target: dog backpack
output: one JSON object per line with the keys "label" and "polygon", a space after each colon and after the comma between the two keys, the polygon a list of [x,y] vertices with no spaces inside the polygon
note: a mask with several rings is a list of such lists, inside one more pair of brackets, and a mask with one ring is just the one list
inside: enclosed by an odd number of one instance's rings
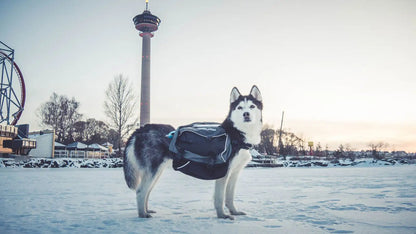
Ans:
{"label": "dog backpack", "polygon": [[173,168],[183,173],[200,179],[209,180],[218,179],[224,177],[227,173],[229,161],[231,154],[231,143],[229,137],[219,123],[195,123],[179,127],[176,131],[170,134],[172,138],[168,149],[174,154],[173,161]]}

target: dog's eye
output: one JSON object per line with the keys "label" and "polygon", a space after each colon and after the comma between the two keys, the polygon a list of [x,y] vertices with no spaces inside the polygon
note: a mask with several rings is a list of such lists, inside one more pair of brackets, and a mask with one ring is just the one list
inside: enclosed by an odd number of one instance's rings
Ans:
{"label": "dog's eye", "polygon": [[254,105],[250,105],[250,109],[253,109],[257,106]]}
{"label": "dog's eye", "polygon": [[238,106],[237,108],[238,110],[242,110],[244,108],[242,106]]}

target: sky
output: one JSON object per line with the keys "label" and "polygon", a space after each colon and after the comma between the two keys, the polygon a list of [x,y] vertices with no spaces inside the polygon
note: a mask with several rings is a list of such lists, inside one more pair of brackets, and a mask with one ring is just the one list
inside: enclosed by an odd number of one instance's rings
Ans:
{"label": "sky", "polygon": [[[263,122],[274,128],[279,128],[283,110],[284,118],[283,128],[293,132],[305,139],[336,150],[340,144],[349,145],[355,150],[367,149],[370,142],[387,142],[390,146],[387,150],[404,150],[416,153],[416,68],[416,2],[411,0],[346,1],[342,0],[295,1],[275,0],[250,1],[246,0],[209,1],[181,0],[149,0],[149,10],[161,19],[161,24],[151,41],[151,122],[171,124],[177,126],[197,121],[223,121],[228,112],[230,91],[235,86],[245,95],[255,83],[261,91],[264,101]],[[21,69],[26,83],[27,97],[25,109],[19,123],[30,123],[30,131],[43,129],[36,113],[42,103],[48,101],[53,92],[75,98],[81,103],[80,112],[84,117],[108,121],[104,113],[105,90],[115,76],[121,73],[129,79],[140,97],[141,39],[132,22],[134,16],[143,12],[146,1],[74,0],[66,1],[0,0],[0,40],[15,50],[15,60]]]}

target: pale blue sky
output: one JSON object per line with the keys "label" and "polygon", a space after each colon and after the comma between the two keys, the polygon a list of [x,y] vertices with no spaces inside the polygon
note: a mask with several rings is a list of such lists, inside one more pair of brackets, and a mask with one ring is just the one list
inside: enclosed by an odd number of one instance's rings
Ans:
{"label": "pale blue sky", "polygon": [[[176,126],[195,121],[223,121],[228,111],[229,91],[236,85],[242,93],[247,93],[253,84],[258,85],[265,101],[264,122],[278,128],[282,110],[286,114],[284,127],[310,140],[335,148],[340,144],[350,143],[353,149],[361,149],[371,141],[388,141],[396,150],[403,149],[416,152],[416,111],[414,104],[416,97],[416,2],[396,0],[361,1],[357,0],[285,1],[272,0],[254,1],[241,0],[213,1],[178,0],[150,0],[150,11],[163,20],[152,41],[151,87],[151,118],[153,122],[171,123]],[[144,10],[145,1],[75,0],[64,1],[0,0],[0,40],[15,49],[16,61],[21,68],[27,85],[27,102],[20,123],[31,123],[31,130],[40,129],[35,111],[54,92],[76,98],[81,104],[80,112],[87,117],[106,120],[103,111],[104,91],[115,75],[122,73],[131,79],[139,95],[141,40],[131,19]]]}

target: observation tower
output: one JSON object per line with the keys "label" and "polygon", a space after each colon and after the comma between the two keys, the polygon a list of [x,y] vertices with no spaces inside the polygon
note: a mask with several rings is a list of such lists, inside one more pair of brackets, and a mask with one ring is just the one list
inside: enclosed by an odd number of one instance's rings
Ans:
{"label": "observation tower", "polygon": [[134,17],[133,20],[136,29],[141,32],[140,35],[142,38],[142,55],[141,78],[141,87],[140,110],[140,126],[150,123],[150,57],[151,39],[153,36],[153,32],[158,30],[158,27],[161,21],[157,16],[151,14],[151,13],[148,9],[148,0],[146,0],[146,8],[144,12]]}

